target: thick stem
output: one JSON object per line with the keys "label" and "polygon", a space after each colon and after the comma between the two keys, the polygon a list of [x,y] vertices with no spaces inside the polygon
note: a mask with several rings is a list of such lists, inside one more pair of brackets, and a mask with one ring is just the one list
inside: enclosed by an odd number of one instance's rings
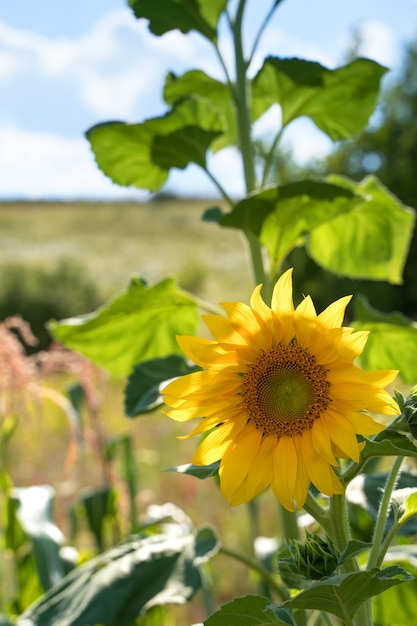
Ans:
{"label": "thick stem", "polygon": [[[247,195],[256,189],[256,184],[254,162],[254,150],[251,133],[251,124],[249,112],[247,70],[248,64],[245,60],[243,51],[242,36],[242,21],[245,4],[245,0],[240,0],[232,28],[234,40],[235,56],[236,86],[233,92],[235,102],[239,143],[243,166],[246,190]],[[249,244],[253,267],[254,277],[256,284],[265,283],[266,275],[264,268],[261,245],[256,237],[251,233],[245,232]]]}
{"label": "thick stem", "polygon": [[297,519],[297,513],[289,511],[279,504],[280,519],[281,525],[282,537],[284,540],[288,540],[299,539],[300,537],[299,529]]}

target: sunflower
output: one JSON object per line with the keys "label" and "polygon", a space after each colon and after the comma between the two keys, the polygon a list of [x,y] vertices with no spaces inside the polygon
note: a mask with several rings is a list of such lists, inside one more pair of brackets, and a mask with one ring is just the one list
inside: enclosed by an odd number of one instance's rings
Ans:
{"label": "sunflower", "polygon": [[249,306],[238,302],[221,303],[228,317],[210,314],[202,316],[215,340],[185,336],[178,337],[179,345],[187,356],[204,369],[176,379],[163,389],[165,403],[173,408],[166,415],[179,422],[203,418],[187,437],[207,433],[194,454],[193,464],[205,466],[221,460],[219,470],[221,492],[232,506],[248,502],[270,485],[275,495],[286,509],[292,511],[303,507],[311,482],[321,492],[329,496],[343,493],[344,489],[333,467],[338,467],[338,458],[359,460],[361,446],[356,435],[372,435],[384,429],[384,425],[375,421],[369,414],[397,415],[400,409],[384,388],[395,379],[397,372],[392,370],[362,371],[353,362],[365,346],[368,332],[341,326],[350,295],[334,302],[318,315],[309,295],[294,309],[292,293],[292,270],[287,270],[275,285],[270,308],[261,298],[261,284],[254,290]]}

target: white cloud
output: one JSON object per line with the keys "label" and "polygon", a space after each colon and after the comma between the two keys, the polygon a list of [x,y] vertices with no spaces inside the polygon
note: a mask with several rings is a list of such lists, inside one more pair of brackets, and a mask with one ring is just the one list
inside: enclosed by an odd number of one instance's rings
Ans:
{"label": "white cloud", "polygon": [[341,48],[346,52],[352,49],[357,43],[356,55],[364,57],[370,58],[390,68],[398,65],[401,59],[401,46],[392,28],[382,22],[375,20],[366,20],[359,23],[353,30],[353,34],[344,34],[341,40]]}
{"label": "white cloud", "polygon": [[147,192],[119,187],[111,183],[98,169],[95,163],[87,141],[83,139],[70,139],[47,133],[32,133],[14,129],[2,129],[0,133],[0,171],[2,171],[2,182],[1,191],[2,197],[31,199],[44,198],[110,198],[119,199],[131,197],[142,198],[148,197]]}

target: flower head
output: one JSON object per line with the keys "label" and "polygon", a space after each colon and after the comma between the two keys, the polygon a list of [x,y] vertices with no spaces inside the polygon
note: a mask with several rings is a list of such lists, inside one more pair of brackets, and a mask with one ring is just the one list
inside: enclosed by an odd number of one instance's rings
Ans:
{"label": "flower head", "polygon": [[294,308],[292,296],[292,270],[288,270],[279,279],[273,291],[271,307],[267,306],[261,296],[261,284],[254,291],[249,305],[235,302],[221,303],[228,317],[207,314],[203,317],[215,340],[184,336],[177,339],[185,354],[204,369],[173,381],[163,390],[165,403],[174,408],[167,413],[173,420],[184,421],[199,417],[203,418],[188,436],[207,433],[193,457],[193,464],[206,466],[221,459],[219,470],[221,492],[231,505],[237,505],[252,499],[270,485],[275,495],[288,510],[303,507],[311,482],[325,495],[343,494],[343,487],[333,468],[338,466],[338,457],[359,461],[360,447],[356,434],[374,434],[385,428],[368,414],[395,415],[399,413],[398,406],[384,388],[395,379],[397,372],[389,370],[365,372],[352,363],[364,348],[368,334],[364,331],[354,332],[352,328],[342,327],[344,313],[350,297],[340,298],[317,316],[311,297],[305,297],[298,307]]}

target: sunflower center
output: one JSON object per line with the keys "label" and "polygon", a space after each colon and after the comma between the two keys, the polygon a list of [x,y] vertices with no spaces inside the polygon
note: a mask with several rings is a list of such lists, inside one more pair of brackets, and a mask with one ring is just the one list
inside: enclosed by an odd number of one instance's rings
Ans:
{"label": "sunflower center", "polygon": [[306,349],[300,347],[296,342],[286,345],[279,344],[269,351],[262,353],[243,376],[243,404],[255,426],[266,435],[273,434],[278,437],[300,435],[306,428],[311,428],[315,420],[319,418],[330,402],[329,390],[330,384],[326,377],[326,371]]}

